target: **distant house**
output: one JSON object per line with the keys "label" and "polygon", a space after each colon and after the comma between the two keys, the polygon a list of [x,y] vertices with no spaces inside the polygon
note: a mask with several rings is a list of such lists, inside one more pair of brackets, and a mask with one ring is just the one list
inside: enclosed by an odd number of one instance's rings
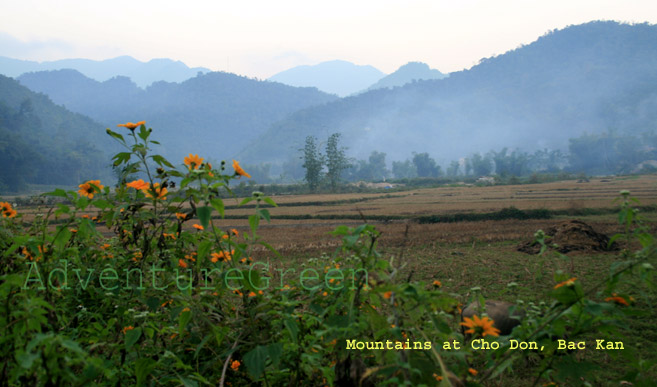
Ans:
{"label": "distant house", "polygon": [[495,184],[495,180],[494,177],[490,176],[480,176],[476,181],[476,183],[488,184],[493,185]]}

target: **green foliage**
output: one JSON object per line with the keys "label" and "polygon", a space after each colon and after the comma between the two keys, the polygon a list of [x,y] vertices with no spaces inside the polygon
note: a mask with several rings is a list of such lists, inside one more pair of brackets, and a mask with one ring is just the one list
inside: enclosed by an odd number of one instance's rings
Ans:
{"label": "green foliage", "polygon": [[322,171],[324,160],[324,156],[320,153],[316,144],[316,138],[309,136],[306,139],[305,146],[303,150],[303,159],[304,161],[303,166],[306,170],[305,179],[309,186],[311,191],[315,191],[321,182],[322,176]]}
{"label": "green foliage", "polygon": [[350,165],[345,154],[345,148],[339,145],[340,133],[335,133],[330,135],[327,141],[325,154],[325,158],[327,170],[326,177],[332,190],[335,191],[340,180],[342,172],[350,166]]}
{"label": "green foliage", "polygon": [[[405,263],[399,256],[385,256],[377,249],[380,233],[373,225],[338,226],[332,234],[342,242],[333,255],[307,259],[294,274],[277,274],[270,263],[282,257],[258,234],[261,221],[269,222],[273,200],[256,191],[239,204],[254,210],[248,219],[250,231],[222,230],[215,221],[226,210],[219,192],[232,192],[230,184],[241,176],[221,163],[217,169],[202,161],[180,166],[150,152],[152,131],[141,125],[124,134],[108,130],[108,134],[126,148],[127,155],[115,156],[116,165],[144,175],[148,181],[132,181],[112,189],[92,180],[78,191],[55,190],[48,195],[67,200],[30,224],[21,217],[1,217],[0,240],[0,358],[5,359],[0,378],[7,385],[230,385],[356,385],[362,382],[378,385],[434,385],[441,376],[444,384],[484,385],[501,382],[530,357],[529,371],[538,383],[598,383],[594,363],[579,361],[578,356],[559,349],[554,337],[577,341],[602,332],[620,338],[622,324],[646,312],[634,304],[633,296],[655,291],[656,242],[626,191],[621,194],[619,219],[626,247],[606,276],[595,283],[583,283],[568,273],[556,272],[550,299],[539,305],[527,305],[527,318],[507,337],[486,337],[486,342],[499,344],[499,350],[476,351],[464,343],[480,336],[465,337],[459,328],[459,296],[442,291],[439,282],[429,284],[400,277]],[[655,365],[635,351],[621,352],[629,369],[622,381],[647,384]],[[511,349],[511,339],[538,342],[543,348],[533,353]],[[501,217],[527,216],[526,212],[508,208]],[[460,351],[443,350],[445,344],[457,341],[463,345]],[[99,221],[113,232],[108,238],[95,228]],[[85,209],[97,212],[96,220],[78,216]],[[392,350],[369,349],[364,343],[381,343]],[[266,261],[253,261],[256,252],[268,251]],[[545,234],[537,233],[538,242],[545,245]],[[483,299],[477,287],[472,298]],[[173,178],[180,180],[173,191]]]}

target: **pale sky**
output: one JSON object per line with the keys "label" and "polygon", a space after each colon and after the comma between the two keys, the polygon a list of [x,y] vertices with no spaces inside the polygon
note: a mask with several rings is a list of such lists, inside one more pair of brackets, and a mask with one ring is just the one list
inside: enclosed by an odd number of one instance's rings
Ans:
{"label": "pale sky", "polygon": [[471,67],[483,58],[501,54],[520,45],[530,43],[550,30],[595,20],[614,20],[633,23],[657,23],[657,1],[565,0],[534,1],[526,0],[477,1],[473,0],[400,0],[334,0],[330,1],[298,0],[187,1],[149,0],[58,0],[54,1],[3,0],[0,15],[0,56],[40,61],[73,58],[106,59],[127,54],[143,61],[163,57],[184,61],[189,67],[202,66],[218,71],[227,71],[251,77],[265,78],[293,66],[340,59],[363,65],[371,65],[388,74],[409,61],[422,61],[444,73]]}

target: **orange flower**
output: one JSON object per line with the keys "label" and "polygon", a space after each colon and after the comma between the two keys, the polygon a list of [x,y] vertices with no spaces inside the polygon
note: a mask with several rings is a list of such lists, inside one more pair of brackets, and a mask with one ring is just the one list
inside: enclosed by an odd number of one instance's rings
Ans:
{"label": "orange flower", "polygon": [[384,293],[383,297],[386,299],[390,299],[392,295],[392,291],[388,291]]}
{"label": "orange flower", "polygon": [[235,229],[234,228],[229,231],[235,236],[239,236],[239,232]]}
{"label": "orange flower", "polygon": [[433,286],[437,288],[441,287],[442,285],[442,283],[440,281],[436,280],[433,281]]}
{"label": "orange flower", "polygon": [[187,215],[188,214],[182,213],[175,213],[177,219],[185,221],[184,220],[186,219]]}
{"label": "orange flower", "polygon": [[474,315],[472,319],[468,317],[463,318],[466,321],[459,324],[468,328],[470,328],[464,332],[472,334],[478,333],[485,337],[487,335],[495,336],[499,336],[500,330],[494,327],[494,321],[488,317],[484,317],[480,319],[477,315]]}
{"label": "orange flower", "polygon": [[151,188],[143,189],[143,191],[148,198],[166,200],[166,195],[168,192],[167,188],[162,187],[161,188],[159,183],[154,184],[149,187]]}
{"label": "orange flower", "polygon": [[17,211],[13,209],[12,209],[11,205],[7,202],[0,202],[0,206],[3,216],[4,217],[11,218],[16,216],[17,215]]}
{"label": "orange flower", "polygon": [[203,163],[204,159],[199,157],[198,154],[192,155],[190,152],[189,156],[185,157],[184,159],[184,163],[188,166],[190,170],[197,169],[198,169],[201,164]]}
{"label": "orange flower", "polygon": [[183,268],[187,268],[188,266],[188,265],[183,259],[179,259],[178,263],[179,267]]}
{"label": "orange flower", "polygon": [[190,308],[188,307],[186,307],[182,309],[182,312],[190,312]]}
{"label": "orange flower", "polygon": [[137,190],[141,190],[144,191],[148,189],[149,185],[149,184],[143,181],[143,179],[139,179],[126,184],[127,187],[133,188]]}
{"label": "orange flower", "polygon": [[624,298],[619,296],[615,293],[613,293],[612,296],[613,297],[609,297],[605,298],[605,301],[608,302],[615,302],[615,303],[620,305],[629,306],[629,302]]}
{"label": "orange flower", "polygon": [[575,277],[573,277],[554,286],[554,289],[557,289],[563,286],[572,286],[574,285],[577,278]]}
{"label": "orange flower", "polygon": [[69,231],[73,233],[77,233],[78,231],[77,229],[73,228],[69,228]]}
{"label": "orange flower", "polygon": [[203,226],[198,224],[194,224],[193,227],[199,230],[204,230],[204,227]]}
{"label": "orange flower", "polygon": [[242,169],[239,164],[236,160],[233,160],[233,167],[235,171],[235,174],[240,176],[244,176],[248,178],[251,178],[251,176]]}
{"label": "orange flower", "polygon": [[478,374],[478,371],[473,368],[469,368],[468,371],[472,376],[473,374],[473,376]]}
{"label": "orange flower", "polygon": [[95,193],[98,192],[104,188],[104,186],[100,184],[100,180],[91,180],[79,185],[79,189],[78,192],[80,196],[85,196],[92,200]]}
{"label": "orange flower", "polygon": [[443,379],[443,377],[434,373],[433,376],[437,381],[442,381]]}
{"label": "orange flower", "polygon": [[241,364],[239,361],[236,360],[231,363],[231,369],[235,371],[237,371],[239,368]]}
{"label": "orange flower", "polygon": [[135,328],[132,326],[126,326],[128,327],[124,327],[122,331],[123,331],[124,335],[125,333],[126,335],[127,331],[132,330]]}
{"label": "orange flower", "polygon": [[140,121],[136,123],[128,122],[124,124],[118,124],[117,127],[125,127],[131,130],[133,130],[138,127],[145,124],[145,121]]}
{"label": "orange flower", "polygon": [[176,238],[175,234],[162,233],[164,234],[162,235],[166,238],[172,238],[174,241]]}

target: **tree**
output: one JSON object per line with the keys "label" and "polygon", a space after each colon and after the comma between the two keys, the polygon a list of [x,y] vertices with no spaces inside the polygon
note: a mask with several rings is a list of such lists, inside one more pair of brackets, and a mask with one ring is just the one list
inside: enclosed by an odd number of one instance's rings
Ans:
{"label": "tree", "polygon": [[430,157],[427,152],[417,154],[415,153],[412,161],[415,166],[419,177],[438,177],[441,173],[440,166],[437,165],[434,159]]}
{"label": "tree", "polygon": [[417,171],[415,165],[408,159],[404,161],[393,161],[392,166],[393,175],[397,178],[412,178],[417,177]]}
{"label": "tree", "polygon": [[452,177],[457,177],[459,173],[460,165],[459,161],[455,160],[452,160],[446,172],[447,176]]}
{"label": "tree", "polygon": [[490,174],[492,170],[492,161],[490,155],[483,156],[479,153],[475,153],[469,158],[468,163],[470,167],[473,171],[476,176],[485,176]]}
{"label": "tree", "polygon": [[327,172],[326,176],[333,191],[335,190],[340,179],[342,171],[350,167],[349,161],[345,154],[345,148],[339,146],[340,133],[334,133],[328,139],[326,147],[326,160]]}
{"label": "tree", "polygon": [[320,183],[322,177],[323,157],[319,152],[316,145],[316,139],[313,135],[306,137],[305,146],[303,150],[304,154],[302,158],[304,161],[303,166],[306,170],[304,179],[308,184],[311,191],[315,191]]}

